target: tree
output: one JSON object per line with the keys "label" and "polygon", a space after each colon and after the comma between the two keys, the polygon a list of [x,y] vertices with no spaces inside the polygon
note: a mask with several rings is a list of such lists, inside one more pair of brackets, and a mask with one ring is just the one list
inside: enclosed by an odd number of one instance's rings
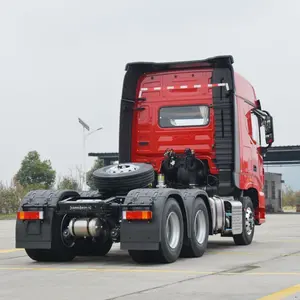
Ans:
{"label": "tree", "polygon": [[75,179],[70,176],[64,176],[60,182],[58,184],[58,190],[79,190],[79,184]]}
{"label": "tree", "polygon": [[104,165],[104,161],[101,159],[97,158],[94,163],[94,164],[91,169],[87,172],[86,177],[86,183],[90,188],[90,190],[97,190],[96,186],[94,184],[93,176],[93,172],[98,169],[103,167]]}
{"label": "tree", "polygon": [[290,186],[286,186],[285,190],[283,191],[282,198],[283,202],[283,206],[290,206],[294,207],[297,203],[300,200],[298,200],[300,197],[300,192],[298,191],[294,191]]}
{"label": "tree", "polygon": [[16,175],[16,180],[24,187],[28,187],[33,186],[41,188],[48,189],[52,187],[55,181],[56,175],[56,171],[52,168],[50,160],[41,161],[39,153],[36,151],[30,151],[25,157],[21,163],[21,167],[20,168]]}

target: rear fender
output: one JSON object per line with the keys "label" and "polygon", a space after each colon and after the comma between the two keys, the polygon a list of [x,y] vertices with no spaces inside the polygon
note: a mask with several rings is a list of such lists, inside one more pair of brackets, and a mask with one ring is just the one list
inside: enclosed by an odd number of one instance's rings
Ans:
{"label": "rear fender", "polygon": [[78,196],[80,195],[76,192],[71,190],[56,191],[44,190],[36,190],[28,192],[21,202],[18,211],[29,210],[42,210],[44,213],[44,220],[16,220],[15,235],[15,244],[16,248],[49,249],[51,248],[52,240],[52,234],[53,220],[56,215],[56,210],[58,202],[69,197]]}
{"label": "rear fender", "polygon": [[194,203],[198,197],[201,197],[205,203],[208,211],[209,217],[209,222],[210,234],[212,234],[212,217],[211,210],[208,198],[208,195],[204,190],[200,189],[187,189],[189,190],[184,190],[183,195],[184,193],[184,200],[187,211],[187,220],[188,218],[187,227],[187,237],[190,238],[191,236],[191,232],[192,224],[191,220],[193,212]]}
{"label": "rear fender", "polygon": [[122,221],[120,231],[120,235],[121,249],[126,250],[158,250],[161,239],[161,223],[163,210],[166,202],[169,197],[172,197],[176,199],[180,205],[185,223],[185,238],[189,238],[191,235],[191,218],[194,200],[199,196],[207,199],[207,195],[205,191],[197,189],[188,189],[180,190],[168,188],[164,188],[160,189],[136,189],[129,192],[125,200],[124,204],[133,204],[135,205],[140,204],[152,206],[153,217],[151,221],[135,221],[129,222],[125,220]]}

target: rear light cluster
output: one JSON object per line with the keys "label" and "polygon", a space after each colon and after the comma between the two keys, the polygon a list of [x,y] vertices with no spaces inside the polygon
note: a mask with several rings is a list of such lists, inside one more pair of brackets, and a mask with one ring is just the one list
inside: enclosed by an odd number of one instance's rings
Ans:
{"label": "rear light cluster", "polygon": [[123,220],[151,220],[152,218],[152,211],[147,211],[147,210],[145,211],[123,211]]}
{"label": "rear light cluster", "polygon": [[[152,211],[146,211],[123,211],[123,219],[126,220],[151,220],[152,218]],[[42,220],[44,219],[44,215],[43,211],[19,211],[21,212],[17,212],[17,219],[20,220]]]}
{"label": "rear light cluster", "polygon": [[17,219],[20,220],[43,220],[44,218],[44,212],[42,211],[21,211],[17,212]]}

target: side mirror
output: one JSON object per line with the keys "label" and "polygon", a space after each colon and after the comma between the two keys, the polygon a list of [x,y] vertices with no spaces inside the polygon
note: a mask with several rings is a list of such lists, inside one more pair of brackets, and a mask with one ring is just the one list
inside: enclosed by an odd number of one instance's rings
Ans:
{"label": "side mirror", "polygon": [[262,156],[265,156],[268,150],[268,147],[259,147],[259,151]]}
{"label": "side mirror", "polygon": [[266,144],[271,145],[274,141],[274,135],[273,124],[273,120],[272,116],[268,115],[264,121],[265,133],[265,140]]}

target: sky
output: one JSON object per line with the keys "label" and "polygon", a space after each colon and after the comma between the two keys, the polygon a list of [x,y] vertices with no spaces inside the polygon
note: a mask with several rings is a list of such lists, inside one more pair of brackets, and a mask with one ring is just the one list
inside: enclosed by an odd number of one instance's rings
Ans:
{"label": "sky", "polygon": [[[49,1],[31,0],[0,0],[0,128],[1,132],[0,163],[0,181],[9,182],[19,168],[22,160],[29,150],[37,150],[43,159],[50,159],[59,176],[68,174],[83,164],[83,147],[82,128],[77,118],[81,118],[93,128],[104,127],[87,138],[86,152],[118,152],[119,110],[125,63],[133,61],[175,61],[200,59],[217,55],[232,54],[235,60],[234,68],[251,82],[264,108],[273,115],[276,145],[300,144],[300,135],[296,135],[300,127],[299,109],[300,101],[297,96],[300,45],[297,28],[300,28],[300,1],[257,0],[247,1],[229,0],[161,1],[155,0],[149,1],[127,0],[105,1],[53,0]],[[287,183],[300,190],[300,184],[297,179],[300,167],[283,168],[269,168],[269,170],[283,172]],[[93,164],[94,158],[86,157],[87,169]]]}

